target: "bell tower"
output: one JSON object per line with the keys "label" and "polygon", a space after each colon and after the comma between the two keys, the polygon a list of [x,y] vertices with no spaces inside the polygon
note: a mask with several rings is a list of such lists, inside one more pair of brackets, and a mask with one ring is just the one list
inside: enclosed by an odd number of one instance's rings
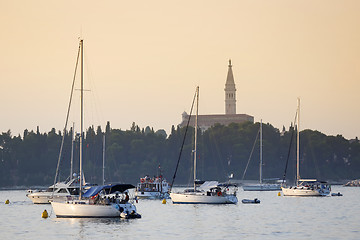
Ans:
{"label": "bell tower", "polygon": [[234,79],[232,69],[231,60],[230,58],[228,68],[228,72],[225,87],[225,114],[236,114],[236,91]]}

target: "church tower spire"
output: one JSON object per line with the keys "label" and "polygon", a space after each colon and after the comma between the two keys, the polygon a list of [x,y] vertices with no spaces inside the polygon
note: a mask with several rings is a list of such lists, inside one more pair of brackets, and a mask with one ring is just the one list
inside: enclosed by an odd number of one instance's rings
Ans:
{"label": "church tower spire", "polygon": [[236,91],[234,79],[232,69],[231,59],[230,58],[228,68],[228,72],[225,87],[225,114],[236,114]]}

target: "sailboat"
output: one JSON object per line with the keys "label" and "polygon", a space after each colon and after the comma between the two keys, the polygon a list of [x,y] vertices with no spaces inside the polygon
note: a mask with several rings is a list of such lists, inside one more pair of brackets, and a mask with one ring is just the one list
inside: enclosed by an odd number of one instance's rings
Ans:
{"label": "sailboat", "polygon": [[300,148],[299,143],[300,138],[299,134],[300,130],[300,98],[298,98],[297,117],[297,127],[296,125],[297,131],[297,161],[296,165],[297,167],[296,182],[296,186],[284,187],[282,187],[282,191],[285,197],[286,196],[325,196],[329,195],[331,190],[329,185],[326,184],[326,182],[319,181],[315,179],[301,179],[300,176],[300,171],[299,167],[300,163],[299,158],[299,152]]}
{"label": "sailboat", "polygon": [[[137,213],[135,205],[129,201],[129,197],[127,193],[128,189],[136,187],[130,184],[112,184],[92,187],[83,194],[82,177],[83,177],[82,168],[83,128],[83,60],[83,41],[81,38],[79,46],[79,53],[81,56],[81,91],[80,138],[80,184],[79,199],[68,199],[65,201],[52,201],[51,204],[54,212],[57,217],[70,218],[102,218],[100,217],[108,218],[112,217],[131,218],[138,218],[142,216]],[[120,194],[123,194],[125,191],[125,196],[121,197]]]}
{"label": "sailboat", "polygon": [[260,156],[259,175],[259,184],[253,185],[244,185],[243,188],[244,191],[272,191],[281,190],[281,185],[279,184],[277,184],[263,183],[262,172],[262,167],[263,163],[262,156],[262,119],[260,122]]}
{"label": "sailboat", "polygon": [[197,85],[196,92],[196,111],[194,141],[194,148],[193,152],[194,156],[194,184],[192,189],[186,189],[182,192],[176,193],[170,192],[170,198],[174,204],[235,204],[239,201],[236,196],[236,191],[230,194],[229,190],[228,186],[224,186],[218,185],[212,187],[206,191],[197,188],[196,168],[197,148],[197,141],[198,119],[198,115],[199,93],[199,88]]}

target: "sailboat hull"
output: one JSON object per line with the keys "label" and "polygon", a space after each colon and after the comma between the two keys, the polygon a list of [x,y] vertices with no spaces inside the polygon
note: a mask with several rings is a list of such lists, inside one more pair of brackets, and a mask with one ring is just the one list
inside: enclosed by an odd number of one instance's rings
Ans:
{"label": "sailboat hull", "polygon": [[248,185],[243,186],[243,190],[246,191],[276,191],[281,190],[281,185],[277,184],[260,184],[258,185]]}
{"label": "sailboat hull", "polygon": [[208,196],[204,194],[200,193],[193,194],[177,193],[170,193],[170,199],[171,197],[173,203],[176,204],[236,204],[238,201],[237,197],[233,195],[217,196]]}
{"label": "sailboat hull", "polygon": [[309,189],[305,187],[301,187],[297,188],[296,187],[288,188],[283,187],[282,190],[284,196],[325,196],[329,195],[330,191],[326,189]]}
{"label": "sailboat hull", "polygon": [[120,204],[101,205],[99,204],[89,204],[83,201],[75,201],[70,203],[66,202],[51,202],[52,207],[54,212],[57,217],[62,218],[120,218],[122,213],[129,214],[129,215],[133,212],[137,213],[134,205],[130,203]]}

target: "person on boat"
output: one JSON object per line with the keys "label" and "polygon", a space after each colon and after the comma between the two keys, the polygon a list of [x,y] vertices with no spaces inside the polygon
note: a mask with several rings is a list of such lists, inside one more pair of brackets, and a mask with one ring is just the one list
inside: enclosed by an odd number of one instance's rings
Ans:
{"label": "person on boat", "polygon": [[125,192],[125,199],[124,200],[126,204],[129,200],[129,196],[127,192]]}

